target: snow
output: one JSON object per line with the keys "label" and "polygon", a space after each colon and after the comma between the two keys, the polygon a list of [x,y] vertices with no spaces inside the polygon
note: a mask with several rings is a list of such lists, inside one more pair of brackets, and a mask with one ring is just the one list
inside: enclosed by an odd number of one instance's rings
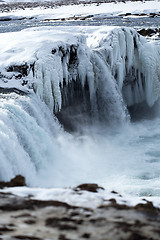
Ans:
{"label": "snow", "polygon": [[[29,65],[34,63],[37,59],[37,52],[40,48],[42,52],[44,48],[47,53],[53,48],[59,44],[60,44],[61,39],[69,43],[71,42],[74,43],[77,41],[77,37],[71,37],[71,33],[67,33],[63,28],[62,32],[59,28],[57,36],[57,30],[52,29],[52,32],[48,29],[33,29],[29,30],[25,30],[21,32],[18,32],[1,34],[0,59],[0,73],[7,78],[2,78],[1,83],[1,87],[15,87],[22,90],[26,91],[30,90],[24,86],[22,86],[20,82],[24,80],[19,81],[15,78],[11,72],[7,72],[6,69],[10,66],[14,66],[14,65],[18,66],[22,65],[26,63]],[[33,74],[31,77],[31,71],[25,80],[33,81]],[[52,46],[49,45],[52,43]]]}
{"label": "snow", "polygon": [[89,4],[83,5],[85,4],[74,5],[60,6],[56,6],[56,8],[50,9],[52,8],[45,9],[41,7],[34,8],[34,10],[29,8],[25,9],[25,11],[21,9],[12,11],[11,13],[9,12],[5,13],[7,12],[0,13],[0,18],[3,17],[10,17],[11,19],[20,18],[24,17],[29,18],[33,17],[40,20],[51,19],[57,20],[59,19],[77,17],[83,17],[91,15],[93,15],[93,18],[102,18],[118,16],[119,15],[129,13],[136,14],[140,14],[159,13],[160,5],[160,1],[144,1],[146,2],[139,1],[133,2],[127,1],[126,3],[122,2],[116,3],[103,3],[97,6],[97,4]]}
{"label": "snow", "polygon": [[129,206],[134,206],[139,203],[145,204],[147,200],[148,201],[152,201],[154,206],[160,208],[160,204],[159,199],[158,197],[140,197],[132,196],[132,197],[126,194],[123,195],[123,196],[118,193],[113,193],[106,190],[102,190],[100,189],[97,193],[86,191],[81,191],[77,192],[72,189],[66,188],[67,189],[61,188],[49,188],[51,189],[43,188],[39,188],[19,187],[16,187],[12,188],[7,188],[0,191],[6,193],[11,193],[18,196],[24,197],[33,196],[30,198],[40,200],[46,200],[44,201],[50,200],[61,201],[69,204],[73,206],[83,207],[88,208],[94,209],[102,204],[108,204],[110,203],[109,199],[114,199],[116,200],[118,204],[125,204]]}

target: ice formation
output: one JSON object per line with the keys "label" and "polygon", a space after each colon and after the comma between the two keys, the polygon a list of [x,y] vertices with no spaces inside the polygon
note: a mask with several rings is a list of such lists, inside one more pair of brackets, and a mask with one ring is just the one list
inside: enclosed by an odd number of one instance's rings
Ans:
{"label": "ice formation", "polygon": [[[40,28],[23,31],[22,36],[18,35],[18,40],[12,43],[11,49],[5,49],[5,43],[8,35],[2,35],[2,52],[0,56],[0,60],[3,62],[0,68],[1,77],[4,88],[7,81],[10,88],[22,85],[32,87],[41,100],[45,102],[52,111],[57,114],[62,113],[70,106],[74,106],[74,110],[79,106],[81,111],[88,114],[93,119],[101,119],[117,123],[117,121],[123,123],[128,118],[127,107],[140,103],[145,101],[151,108],[160,96],[160,68],[159,64],[160,54],[159,46],[153,42],[149,42],[143,37],[138,34],[133,28],[97,27],[80,28],[70,27],[67,31],[63,28]],[[67,115],[72,115],[72,113],[67,112]],[[16,38],[18,33],[13,37]]]}
{"label": "ice formation", "polygon": [[[160,57],[158,47],[141,36],[132,28],[115,28],[110,31],[106,28],[102,28],[84,38],[80,35],[77,39],[77,43],[69,44],[62,42],[49,52],[43,52],[35,63],[34,90],[47,105],[55,112],[60,111],[66,105],[71,103],[70,99],[74,95],[74,91],[81,91],[82,101],[87,97],[87,103],[92,114],[96,115],[97,111],[103,118],[107,117],[113,120],[117,119],[123,122],[127,118],[126,109],[126,105],[129,106],[145,101],[150,107],[154,105],[160,94],[160,68],[159,63]],[[72,99],[73,103],[76,100]]]}

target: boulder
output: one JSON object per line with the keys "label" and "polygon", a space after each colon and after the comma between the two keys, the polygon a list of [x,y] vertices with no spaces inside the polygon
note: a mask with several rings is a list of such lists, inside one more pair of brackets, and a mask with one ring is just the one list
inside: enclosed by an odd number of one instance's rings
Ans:
{"label": "boulder", "polygon": [[104,189],[103,190],[105,189],[101,187],[97,184],[91,183],[84,183],[86,184],[82,184],[78,186],[73,190],[77,191],[80,190],[92,192],[96,192],[100,189]]}
{"label": "boulder", "polygon": [[25,178],[24,177],[20,175],[17,175],[8,182],[0,181],[0,188],[9,187],[25,186],[26,186]]}

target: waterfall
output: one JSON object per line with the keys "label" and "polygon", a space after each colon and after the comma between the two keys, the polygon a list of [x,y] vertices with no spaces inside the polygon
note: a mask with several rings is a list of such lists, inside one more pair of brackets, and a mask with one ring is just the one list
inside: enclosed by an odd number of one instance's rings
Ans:
{"label": "waterfall", "polygon": [[[67,40],[57,39],[58,32],[50,31],[48,36],[42,31],[42,35],[46,39],[34,46],[32,40],[39,41],[41,34],[39,30],[34,29],[34,39],[27,38],[29,30],[24,32],[23,40],[31,41],[26,47],[25,52],[28,46],[29,54],[26,59],[24,53],[22,59],[18,57],[22,50],[18,48],[18,43],[10,50],[2,52],[0,56],[1,61],[11,55],[9,59],[0,66],[0,79],[1,83],[0,94],[0,160],[1,166],[0,179],[7,181],[17,174],[21,174],[25,176],[28,184],[32,186],[62,186],[66,179],[65,172],[73,177],[67,179],[67,184],[73,184],[73,178],[80,184],[88,174],[88,169],[92,168],[93,174],[101,176],[101,171],[97,169],[100,164],[101,170],[107,165],[106,155],[109,159],[115,157],[111,166],[112,170],[117,163],[118,152],[113,154],[116,148],[125,157],[121,147],[117,142],[112,146],[110,141],[103,136],[94,142],[87,136],[79,137],[75,140],[74,136],[64,131],[63,127],[67,130],[80,133],[81,126],[104,126],[101,136],[107,128],[113,128],[121,126],[130,120],[128,107],[144,102],[150,107],[154,106],[160,95],[160,50],[158,45],[148,41],[131,28],[110,28],[100,27],[78,32],[67,34]],[[20,39],[20,33],[14,33],[16,37]],[[98,156],[102,156],[101,164]],[[120,162],[117,169],[121,169]],[[106,167],[102,172],[106,174]],[[111,173],[107,175],[112,179]],[[128,149],[132,151],[132,146]],[[17,56],[14,55],[17,50]]]}
{"label": "waterfall", "polygon": [[[105,121],[114,123],[123,122],[129,119],[127,109],[130,106],[145,101],[151,108],[160,96],[160,68],[159,63],[160,57],[158,47],[141,36],[133,28],[118,28],[108,31],[104,28],[97,31],[85,38],[80,36],[76,44],[69,45],[64,43],[51,50],[49,53],[41,49],[37,54],[38,59],[35,63],[34,90],[49,107],[53,111],[63,118],[63,110],[66,116],[66,108],[77,103],[77,105],[83,102],[83,111],[88,112],[91,116]],[[79,100],[76,100],[76,95]]]}
{"label": "waterfall", "polygon": [[0,178],[7,181],[13,177],[17,174],[23,174],[27,179],[28,184],[36,184],[36,178],[39,173],[43,170],[46,164],[53,161],[53,158],[56,158],[57,151],[56,150],[57,146],[56,139],[57,134],[60,134],[61,128],[57,121],[50,112],[48,108],[34,95],[29,96],[16,94],[16,93],[0,94],[0,146],[0,157],[1,165]]}

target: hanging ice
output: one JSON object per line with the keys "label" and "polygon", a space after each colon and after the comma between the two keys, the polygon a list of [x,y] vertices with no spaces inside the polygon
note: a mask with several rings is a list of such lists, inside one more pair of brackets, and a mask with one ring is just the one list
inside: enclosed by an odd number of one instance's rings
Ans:
{"label": "hanging ice", "polygon": [[[36,85],[35,90],[40,96],[50,107],[56,111],[60,111],[63,104],[62,98],[62,93],[61,89],[69,82],[74,81],[80,82],[83,90],[86,82],[88,85],[91,104],[98,104],[99,108],[103,105],[104,114],[107,109],[108,114],[114,115],[122,119],[125,119],[125,108],[121,94],[122,93],[127,106],[130,106],[143,101],[146,101],[149,106],[152,106],[158,98],[160,94],[160,77],[159,54],[157,47],[152,43],[147,42],[147,40],[139,35],[134,29],[128,28],[115,28],[110,31],[104,28],[95,32],[87,38],[87,42],[83,40],[78,42],[76,45],[70,45],[64,44],[47,55],[43,55],[43,59],[38,59],[35,65],[36,72],[35,76],[36,80]],[[98,103],[100,98],[102,103]]]}
{"label": "hanging ice", "polygon": [[[77,105],[83,102],[84,111],[89,111],[89,114],[95,117],[110,119],[112,122],[117,121],[123,122],[127,117],[126,106],[130,106],[145,101],[149,106],[153,106],[159,97],[160,93],[160,72],[159,59],[160,61],[159,47],[152,42],[148,42],[145,38],[141,36],[132,28],[110,28],[106,27],[84,28],[79,29],[74,27],[67,31],[60,27],[60,33],[52,28],[46,31],[33,30],[37,42],[38,37],[43,35],[43,41],[39,39],[39,45],[35,45],[34,55],[32,48],[30,60],[26,60],[24,65],[25,57],[22,61],[24,66],[28,67],[25,72],[27,76],[23,76],[22,84],[26,78],[28,83],[32,77],[34,92],[48,105],[50,109],[56,113],[61,112],[65,107],[77,102]],[[17,78],[10,69],[18,71],[18,68],[8,67],[7,74],[2,66],[0,70],[2,78],[5,79],[5,77],[12,79]],[[22,33],[27,35],[27,30]],[[49,35],[45,36],[46,32]]]}

